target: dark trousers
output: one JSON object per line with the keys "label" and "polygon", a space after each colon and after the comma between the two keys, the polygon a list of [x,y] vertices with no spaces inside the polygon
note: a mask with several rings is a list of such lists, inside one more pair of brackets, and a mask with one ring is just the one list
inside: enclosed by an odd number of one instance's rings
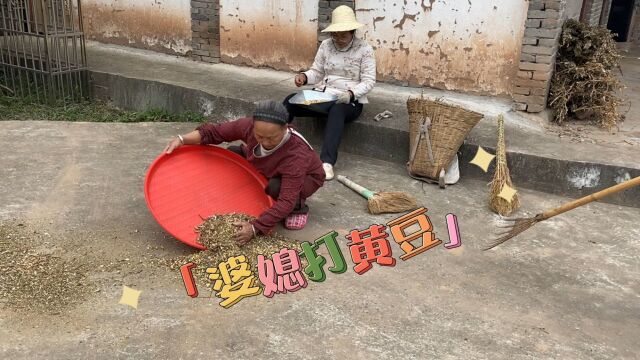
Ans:
{"label": "dark trousers", "polygon": [[327,124],[325,129],[324,140],[320,157],[323,163],[328,163],[334,166],[337,161],[338,157],[338,150],[345,124],[356,120],[361,114],[364,106],[356,101],[349,104],[335,104],[330,107],[327,114],[311,110],[299,105],[289,103],[289,100],[296,94],[291,94],[285,98],[283,103],[289,112],[289,122],[293,121],[294,117],[327,117]]}
{"label": "dark trousers", "polygon": [[[281,186],[281,182],[282,180],[280,176],[275,176],[277,177],[270,178],[267,185],[265,189],[265,193],[269,195],[272,199],[277,200],[279,197]],[[291,212],[294,214],[304,214],[308,213],[309,209],[307,205],[305,204],[305,200],[300,197],[297,201],[294,210]],[[227,149],[245,158],[247,157],[243,150],[242,146],[229,146]]]}

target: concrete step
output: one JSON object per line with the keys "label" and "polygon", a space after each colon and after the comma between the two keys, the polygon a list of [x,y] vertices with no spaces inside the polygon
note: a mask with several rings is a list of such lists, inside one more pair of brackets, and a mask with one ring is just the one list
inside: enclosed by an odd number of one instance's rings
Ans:
{"label": "concrete step", "polygon": [[[575,143],[546,132],[539,122],[512,110],[510,100],[467,95],[429,89],[419,89],[381,84],[373,91],[360,119],[346,126],[340,151],[398,163],[406,163],[409,152],[408,116],[405,101],[411,96],[418,96],[422,93],[429,98],[439,98],[484,114],[485,118],[472,130],[461,150],[461,176],[491,181],[492,168],[486,173],[469,163],[479,146],[493,152],[497,139],[496,115],[504,113],[509,166],[515,186],[571,197],[581,197],[640,175],[639,147],[614,144]],[[254,101],[265,99],[281,99],[298,89],[292,86],[292,74],[263,69],[244,68],[222,64],[212,65],[196,63],[188,60],[142,51],[94,44],[88,47],[89,61],[95,97],[112,101],[115,105],[129,109],[163,108],[169,111],[199,111],[215,121],[229,120],[251,114]],[[316,147],[322,143],[324,124],[322,119],[300,118],[293,123]],[[640,208],[640,187],[602,199],[606,202]],[[389,109],[395,116],[378,122],[373,120],[376,114]]]}

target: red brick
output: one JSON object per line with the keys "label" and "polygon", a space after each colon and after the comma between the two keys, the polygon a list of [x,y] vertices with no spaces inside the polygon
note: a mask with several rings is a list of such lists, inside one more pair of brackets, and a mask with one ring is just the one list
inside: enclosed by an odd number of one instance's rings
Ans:
{"label": "red brick", "polygon": [[540,55],[550,55],[554,54],[557,50],[553,47],[537,46],[528,45],[524,45],[522,48],[522,52],[524,53]]}
{"label": "red brick", "polygon": [[527,62],[535,62],[536,60],[536,56],[532,54],[521,53],[520,60],[520,61]]}
{"label": "red brick", "polygon": [[513,98],[515,101],[522,102],[526,103],[530,105],[532,104],[537,105],[544,104],[546,100],[543,96],[530,96],[517,94],[513,94]]}
{"label": "red brick", "polygon": [[558,41],[555,39],[539,39],[538,42],[538,46],[547,47],[555,47],[558,45]]}
{"label": "red brick", "polygon": [[535,71],[550,71],[552,65],[548,64],[543,64],[528,62],[520,62],[519,69],[524,71],[528,70]]}
{"label": "red brick", "polygon": [[556,19],[545,19],[541,21],[541,23],[540,27],[547,29],[554,29],[559,28],[562,26],[562,22],[560,20]]}
{"label": "red brick", "polygon": [[527,104],[523,103],[515,103],[513,108],[517,111],[526,111],[527,109]]}
{"label": "red brick", "polygon": [[516,86],[535,88],[545,88],[548,86],[548,82],[546,81],[533,80],[531,79],[516,78],[514,82]]}
{"label": "red brick", "polygon": [[545,88],[539,88],[537,89],[531,89],[531,91],[530,95],[539,96],[546,96],[547,94],[547,89]]}
{"label": "red brick", "polygon": [[526,19],[525,26],[528,28],[540,28],[541,26],[542,21],[539,19],[528,19],[527,21]]}
{"label": "red brick", "polygon": [[548,1],[545,5],[545,9],[552,10],[560,10],[561,6],[561,2],[559,1]]}
{"label": "red brick", "polygon": [[531,79],[533,74],[533,72],[531,71],[520,71],[522,70],[518,71],[518,77],[526,79]]}
{"label": "red brick", "polygon": [[525,37],[540,38],[555,39],[559,37],[560,31],[555,29],[539,29],[527,28],[524,35]]}
{"label": "red brick", "polygon": [[555,19],[559,18],[559,12],[556,10],[546,10],[542,11],[538,10],[530,10],[526,16],[530,19]]}
{"label": "red brick", "polygon": [[535,58],[537,63],[550,64],[554,62],[555,58],[554,56],[544,55],[536,55]]}
{"label": "red brick", "polygon": [[529,10],[543,10],[545,7],[544,1],[540,0],[530,0],[529,3]]}
{"label": "red brick", "polygon": [[551,71],[535,71],[534,73],[533,71],[532,78],[534,80],[539,80],[546,81],[551,79]]}
{"label": "red brick", "polygon": [[532,113],[538,113],[544,111],[546,107],[545,105],[539,105],[529,104],[527,107],[527,112]]}

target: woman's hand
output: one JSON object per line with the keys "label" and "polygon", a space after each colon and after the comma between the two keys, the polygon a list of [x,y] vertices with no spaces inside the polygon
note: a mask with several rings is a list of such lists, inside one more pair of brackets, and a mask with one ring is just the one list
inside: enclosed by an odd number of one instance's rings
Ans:
{"label": "woman's hand", "polygon": [[353,93],[349,90],[338,95],[337,103],[340,104],[348,104],[351,102],[353,95]]}
{"label": "woman's hand", "polygon": [[297,75],[296,74],[294,81],[296,86],[299,87],[303,86],[307,82],[307,78],[305,74],[301,73]]}
{"label": "woman's hand", "polygon": [[172,139],[163,151],[164,153],[169,154],[170,154],[176,149],[183,145],[179,138]]}
{"label": "woman's hand", "polygon": [[248,222],[235,222],[232,224],[238,228],[238,229],[234,236],[234,238],[238,244],[242,246],[246,244],[253,238],[254,234],[252,225]]}

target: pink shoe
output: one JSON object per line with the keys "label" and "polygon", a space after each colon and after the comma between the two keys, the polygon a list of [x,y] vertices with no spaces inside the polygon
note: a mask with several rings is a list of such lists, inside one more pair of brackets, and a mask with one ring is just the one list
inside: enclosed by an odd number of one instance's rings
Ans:
{"label": "pink shoe", "polygon": [[304,228],[307,222],[308,218],[308,214],[291,214],[286,218],[285,222],[285,226],[287,229],[294,230],[299,230]]}

